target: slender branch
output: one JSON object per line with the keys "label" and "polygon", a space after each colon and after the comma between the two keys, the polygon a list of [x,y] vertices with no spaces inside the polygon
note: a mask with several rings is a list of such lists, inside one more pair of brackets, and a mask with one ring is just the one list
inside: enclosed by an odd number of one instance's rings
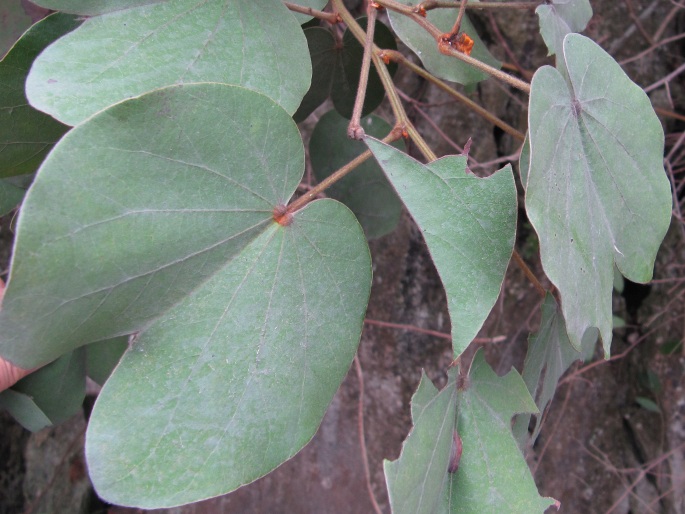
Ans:
{"label": "slender branch", "polygon": [[546,290],[540,283],[535,275],[532,271],[523,260],[519,253],[514,249],[513,253],[513,257],[516,262],[526,276],[531,282],[542,298],[544,299],[546,295]]}
{"label": "slender branch", "polygon": [[[467,6],[468,9],[535,9],[543,2],[527,1],[513,2],[481,2]],[[418,7],[426,11],[438,8],[460,8],[462,3],[463,2],[449,2],[432,0],[428,0],[420,3]]]}
{"label": "slender branch", "polygon": [[336,24],[341,21],[337,14],[338,13],[331,13],[318,10],[309,7],[305,7],[300,5],[285,1],[284,0],[284,5],[291,11],[311,16],[326,21],[331,24]]}
{"label": "slender branch", "polygon": [[361,140],[365,134],[360,122],[368,83],[376,19],[377,15],[377,9],[369,2],[367,12],[368,16],[367,21],[367,27],[364,45],[364,50],[360,74],[359,84],[352,114],[347,133],[348,137],[352,139]]}
{"label": "slender branch", "polygon": [[454,89],[446,83],[412,62],[399,52],[392,50],[387,50],[382,53],[390,59],[406,67],[416,74],[432,83],[458,101],[462,103],[477,114],[504,131],[519,140],[524,141],[525,135],[465,96]]}
{"label": "slender branch", "polygon": [[435,161],[437,157],[430,147],[420,134],[412,123],[408,121],[405,125],[405,129],[411,139],[416,145],[419,150],[426,160],[429,162]]}
{"label": "slender branch", "polygon": [[371,478],[368,459],[365,437],[363,403],[364,405],[364,382],[362,370],[358,355],[355,355],[354,360],[356,373],[359,386],[358,411],[358,431],[363,464],[367,488],[374,510],[378,514],[383,514],[375,497],[371,483]]}
{"label": "slender branch", "polygon": [[[448,340],[453,340],[450,334],[434,330],[425,329],[411,325],[386,322],[367,318],[364,319],[364,323],[374,326],[379,326],[379,327],[403,330],[414,332],[421,333]],[[473,341],[477,343],[497,343],[507,340],[506,336],[501,335],[489,338],[475,338]]]}
{"label": "slender branch", "polygon": [[463,0],[460,5],[458,14],[454,25],[451,31],[451,34],[454,35],[458,34],[461,24],[468,2],[468,0]]}

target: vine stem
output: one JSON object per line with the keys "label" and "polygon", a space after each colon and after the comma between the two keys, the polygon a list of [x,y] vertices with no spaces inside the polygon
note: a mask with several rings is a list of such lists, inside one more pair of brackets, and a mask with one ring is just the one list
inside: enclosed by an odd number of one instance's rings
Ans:
{"label": "vine stem", "polygon": [[364,50],[360,74],[359,84],[352,114],[347,133],[348,137],[352,139],[360,140],[364,137],[365,133],[361,125],[361,118],[368,82],[371,60],[373,49],[374,34],[377,15],[377,10],[372,3],[369,3],[367,10],[367,27],[364,45]]}
{"label": "vine stem", "polygon": [[[365,318],[364,323],[369,325],[414,332],[421,333],[444,339],[451,341],[452,337],[450,334],[434,330],[421,328],[413,325],[401,324]],[[504,335],[500,335],[489,338],[475,338],[473,341],[477,343],[497,343],[505,341],[508,338]]]}
{"label": "vine stem", "polygon": [[340,22],[341,20],[336,13],[326,12],[314,9],[310,7],[306,7],[296,4],[290,2],[284,1],[284,5],[291,11],[311,16],[328,22],[329,23],[334,25]]}
{"label": "vine stem", "polygon": [[463,0],[460,5],[458,14],[454,25],[450,33],[454,35],[458,34],[465,11],[468,4],[468,0]]}
{"label": "vine stem", "polygon": [[545,289],[540,283],[537,278],[532,271],[524,261],[520,255],[517,250],[514,249],[513,254],[513,258],[540,295],[544,299],[547,293]]}

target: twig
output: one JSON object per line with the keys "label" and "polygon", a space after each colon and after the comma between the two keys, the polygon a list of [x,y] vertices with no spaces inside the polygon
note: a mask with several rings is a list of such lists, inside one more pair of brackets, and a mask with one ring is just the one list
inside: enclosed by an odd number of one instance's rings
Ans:
{"label": "twig", "polygon": [[359,84],[352,114],[347,133],[348,137],[352,139],[360,140],[366,135],[361,125],[361,117],[368,83],[376,19],[377,15],[377,10],[373,3],[369,3],[367,11],[368,16],[367,21],[366,37],[364,45],[364,50],[360,74]]}
{"label": "twig", "polygon": [[285,1],[284,0],[284,5],[291,11],[311,16],[326,21],[331,24],[336,24],[341,21],[337,14],[338,13],[331,13],[318,10],[309,7],[305,7],[300,5]]}
{"label": "twig", "polygon": [[542,298],[544,299],[547,293],[545,289],[540,283],[535,275],[532,271],[523,260],[518,251],[514,249],[512,256],[513,258],[529,280],[533,285]]}
{"label": "twig", "polygon": [[[481,2],[474,4],[468,5],[467,8],[472,9],[534,9],[542,3],[540,2],[531,1],[523,2],[518,2]],[[428,0],[421,3],[418,7],[422,7],[426,11],[438,8],[459,8],[462,2],[449,2],[432,0]]]}
{"label": "twig", "polygon": [[[448,340],[453,340],[450,334],[428,329],[425,329],[411,325],[387,322],[365,318],[364,323],[381,327],[403,330],[421,333]],[[487,338],[477,338],[473,339],[474,342],[483,344],[486,343],[497,343],[505,341],[507,338],[503,335]]]}
{"label": "twig", "polygon": [[469,0],[463,0],[460,5],[457,17],[450,34],[454,35],[458,34],[460,29],[462,20]]}
{"label": "twig", "polygon": [[645,93],[648,93],[662,85],[667,84],[674,78],[684,71],[685,71],[685,63],[682,64],[675,70],[666,76],[652,84],[644,88]]}

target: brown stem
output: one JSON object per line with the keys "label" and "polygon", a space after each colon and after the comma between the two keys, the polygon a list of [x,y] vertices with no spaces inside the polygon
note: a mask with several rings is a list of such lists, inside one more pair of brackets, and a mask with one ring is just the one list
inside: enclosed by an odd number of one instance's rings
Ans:
{"label": "brown stem", "polygon": [[540,283],[537,278],[532,271],[523,260],[519,253],[514,249],[513,253],[513,257],[516,262],[523,272],[533,285],[543,299],[545,298],[546,294],[546,290]]}
{"label": "brown stem", "polygon": [[[529,1],[523,2],[518,2],[481,2],[474,4],[468,5],[468,9],[534,9],[542,3],[540,2]],[[461,7],[462,2],[449,2],[432,0],[428,0],[419,4],[418,8],[426,11],[438,8],[457,8]]]}
{"label": "brown stem", "polygon": [[[434,330],[425,329],[411,325],[387,322],[366,318],[364,323],[385,328],[389,328],[410,331],[429,335],[451,341],[452,339],[450,334]],[[475,338],[473,341],[477,343],[498,343],[506,340],[506,336],[501,335],[490,338]]]}
{"label": "brown stem", "polygon": [[458,35],[459,31],[464,14],[467,6],[468,0],[463,0],[461,3],[457,17],[457,18],[450,33],[452,35]]}
{"label": "brown stem", "polygon": [[341,21],[337,13],[331,13],[318,10],[309,7],[305,7],[300,5],[285,1],[284,0],[284,5],[291,11],[311,16],[326,21],[331,24],[336,24]]}
{"label": "brown stem", "polygon": [[368,82],[371,60],[374,37],[375,24],[377,15],[377,9],[369,2],[367,12],[368,14],[366,36],[364,46],[364,50],[358,89],[352,114],[347,133],[348,137],[352,139],[360,140],[364,137],[365,133],[361,125],[361,118]]}

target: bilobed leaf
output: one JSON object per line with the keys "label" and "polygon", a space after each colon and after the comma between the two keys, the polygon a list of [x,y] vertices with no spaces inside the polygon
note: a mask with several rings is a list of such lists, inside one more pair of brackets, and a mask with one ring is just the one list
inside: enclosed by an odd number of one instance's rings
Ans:
{"label": "bilobed leaf", "polygon": [[425,166],[401,151],[371,138],[365,138],[366,143],[421,230],[446,292],[452,327],[452,340],[454,356],[459,356],[477,334],[498,296],[512,252],[515,237],[517,208],[516,193],[511,167],[507,166],[490,177],[483,179],[466,173],[466,158],[462,156],[447,156]]}
{"label": "bilobed leaf", "polygon": [[37,431],[48,426],[59,424],[77,413],[81,407],[85,396],[85,353],[81,348],[64,355],[55,361],[35,371],[15,384],[12,388],[0,393],[0,406],[4,407],[26,428],[33,431]]}
{"label": "bilobed leaf", "polygon": [[[357,217],[369,239],[380,237],[394,230],[400,218],[402,205],[393,188],[375,160],[371,158],[357,167],[354,171],[326,190],[329,196],[346,204]],[[332,110],[321,117],[312,133],[309,148],[313,172],[319,182],[367,150],[363,142],[347,138],[347,129],[349,121]],[[387,122],[373,114],[361,120],[361,124],[367,135],[379,138],[383,138],[389,134],[392,128]],[[392,144],[397,148],[404,150],[404,141],[400,140]]]}
{"label": "bilobed leaf", "polygon": [[76,30],[52,44],[36,59],[27,81],[27,95],[32,105],[69,125],[74,125],[109,105],[160,87],[174,84],[197,82],[218,82],[245,86],[269,96],[291,114],[297,109],[310,83],[311,69],[305,38],[296,20],[279,0],[272,0],[266,9],[263,3],[249,0],[178,0],[137,7],[88,19]]}
{"label": "bilobed leaf", "polygon": [[[522,377],[531,395],[535,399],[540,415],[536,417],[535,425],[531,440],[535,442],[541,427],[541,415],[553,398],[559,378],[576,360],[581,359],[581,355],[571,344],[568,337],[563,317],[553,296],[548,293],[542,306],[542,317],[539,330],[536,334],[530,336]],[[513,431],[522,447],[527,440],[530,415],[524,414],[517,416]]]}
{"label": "bilobed leaf", "polygon": [[86,372],[88,377],[100,385],[104,384],[128,347],[129,343],[129,336],[120,336],[112,339],[91,343],[84,347],[86,355]]}
{"label": "bilobed leaf", "polygon": [[27,31],[0,63],[0,178],[35,172],[53,145],[69,128],[51,117],[35,109],[29,105],[24,92],[25,83],[30,67],[41,51],[56,39],[76,28],[80,23],[74,16],[56,13],[37,23]]}
{"label": "bilobed leaf", "polygon": [[467,389],[459,393],[457,408],[458,418],[457,431],[462,440],[463,450],[457,473],[449,475],[442,506],[436,512],[449,513],[498,514],[504,512],[512,514],[525,514],[542,513],[553,503],[553,499],[540,497],[529,469],[513,437],[511,430],[511,419],[514,414],[538,412],[521,378],[514,369],[503,377],[498,377],[486,363],[483,351],[479,350],[472,363]]}
{"label": "bilobed leaf", "polygon": [[228,261],[271,223],[273,207],[286,202],[300,182],[304,166],[304,153],[300,135],[289,114],[265,96],[236,86],[206,84],[169,87],[111,107],[69,132],[52,151],[38,173],[20,211],[12,265],[0,317],[0,355],[26,369],[39,366],[80,345],[135,332],[178,302]]}
{"label": "bilobed leaf", "polygon": [[109,502],[146,508],[174,506],[229,492],[271,471],[302,448],[314,434],[356,351],[370,287],[370,259],[364,236],[352,213],[339,202],[321,199],[296,214],[290,227],[271,224],[213,277],[148,330],[133,344],[102,390],[89,423],[86,449],[90,475],[98,494]]}
{"label": "bilobed leaf", "polygon": [[[322,10],[328,2],[328,0],[294,0],[296,1],[289,0],[289,2],[303,7],[306,7],[318,10]],[[307,15],[295,12],[292,12],[296,19],[298,23],[302,25],[312,19],[312,16]]]}
{"label": "bilobed leaf", "polygon": [[535,11],[539,18],[540,30],[543,39],[549,50],[548,55],[556,54],[561,55],[563,42],[564,37],[569,33],[580,32],[584,30],[592,16],[593,12],[589,0],[551,0],[551,3],[540,4]]}
{"label": "bilobed leaf", "polygon": [[[423,28],[406,16],[388,9],[388,14],[393,28],[402,41],[420,58],[426,70],[438,77],[466,85],[473,84],[486,79],[488,75],[457,59],[440,53],[435,39]],[[465,32],[475,41],[471,56],[491,66],[499,68],[501,63],[492,56],[484,43],[480,38],[466,14],[463,19],[460,32]],[[451,30],[456,20],[458,9],[432,9],[427,12],[427,20],[445,33]],[[400,0],[402,4],[411,5],[417,3],[412,0]]]}
{"label": "bilobed leaf", "polygon": [[656,253],[670,223],[671,211],[670,186],[662,165],[664,137],[662,128],[645,93],[629,79],[612,58],[591,40],[576,34],[569,34],[564,41],[564,61],[567,67],[568,84],[556,69],[545,65],[533,77],[529,114],[531,158],[526,195],[526,211],[539,237],[542,262],[547,275],[559,290],[570,341],[576,349],[582,349],[582,337],[589,328],[596,327],[602,338],[605,354],[609,355],[612,333],[612,294],[614,261],[623,275],[636,282],[645,282],[651,279]]}

